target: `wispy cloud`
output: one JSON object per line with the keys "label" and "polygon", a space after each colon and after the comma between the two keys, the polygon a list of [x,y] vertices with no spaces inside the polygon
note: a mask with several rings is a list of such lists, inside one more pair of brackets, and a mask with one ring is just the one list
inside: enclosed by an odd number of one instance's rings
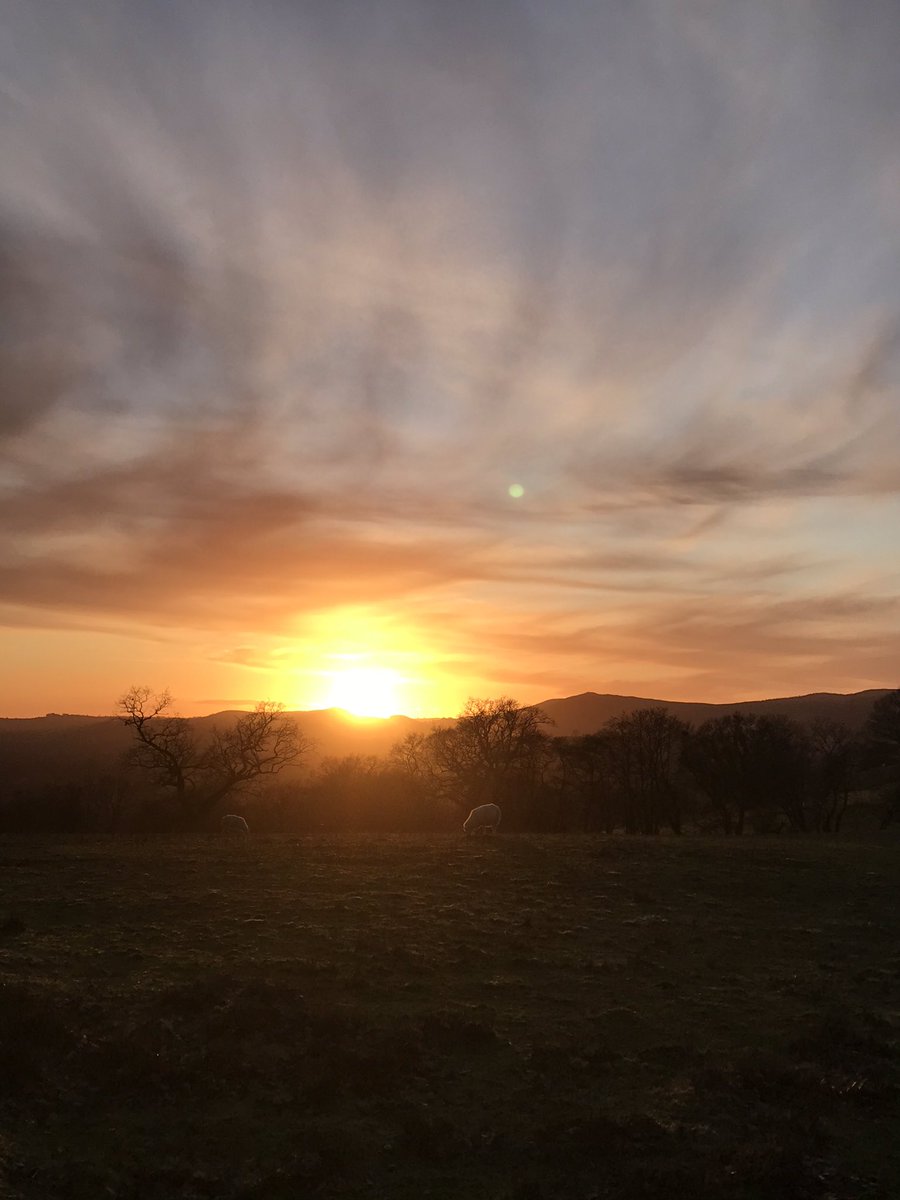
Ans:
{"label": "wispy cloud", "polygon": [[536,6],[391,0],[384,4],[82,4],[66,8],[38,0],[3,12],[0,121],[7,149],[0,195],[0,597],[9,625],[139,623],[149,637],[186,627],[224,631],[233,654],[253,625],[286,638],[307,615],[350,603],[402,609],[455,663],[556,692],[628,676],[712,689],[833,672],[833,687],[895,671],[897,644],[890,631],[900,568],[892,521],[900,512],[900,268],[899,12],[885,0],[846,22],[830,3],[716,8],[698,2]]}

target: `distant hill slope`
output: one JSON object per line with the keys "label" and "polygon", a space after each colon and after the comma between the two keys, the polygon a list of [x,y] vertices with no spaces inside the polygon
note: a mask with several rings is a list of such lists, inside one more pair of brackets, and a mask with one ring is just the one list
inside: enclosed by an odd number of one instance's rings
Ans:
{"label": "distant hill slope", "polygon": [[[91,780],[116,769],[124,752],[132,745],[133,734],[117,717],[104,717],[51,714],[37,718],[0,718],[0,795],[21,788],[30,788]],[[412,731],[429,732],[434,725],[453,724],[449,719],[415,719],[400,715],[382,719],[357,719],[338,709],[291,712],[304,736],[312,741],[314,749],[304,758],[302,766],[314,765],[327,757],[385,755]],[[214,728],[229,729],[243,713],[236,711],[225,711],[190,721],[202,737]]]}
{"label": "distant hill slope", "polygon": [[[39,718],[0,718],[0,795],[23,788],[89,781],[115,769],[123,752],[131,743],[131,733],[117,718],[52,714]],[[558,736],[595,732],[610,719],[644,707],[663,707],[679,718],[695,725],[709,718],[732,712],[782,714],[805,723],[826,716],[859,730],[864,723],[875,700],[888,693],[883,689],[844,695],[828,693],[730,704],[668,702],[653,699],[586,693],[574,697],[550,699],[538,705],[555,722],[548,732]],[[400,715],[382,719],[356,719],[337,709],[292,712],[304,735],[314,742],[314,749],[302,765],[313,765],[327,757],[384,755],[411,732],[428,733],[435,725],[450,726],[452,718],[415,719]],[[192,720],[200,732],[231,726],[241,714],[233,710]]]}
{"label": "distant hill slope", "polygon": [[887,693],[888,689],[873,689],[853,694],[816,693],[804,696],[770,699],[729,704],[693,703],[599,694],[590,692],[578,696],[547,700],[538,706],[555,722],[550,732],[559,736],[590,733],[599,729],[609,720],[643,708],[665,708],[674,716],[695,726],[709,719],[737,712],[771,715],[783,715],[803,723],[809,723],[820,718],[829,718],[843,723],[855,730],[863,726],[875,701]]}
{"label": "distant hill slope", "polygon": [[[398,714],[387,718],[356,718],[339,709],[328,709],[290,712],[305,737],[313,741],[314,749],[311,758],[315,760],[330,757],[385,755],[411,732],[428,733],[434,725],[447,725],[453,723],[452,719],[412,718]],[[225,729],[243,714],[238,711],[227,711],[207,717],[195,719],[195,723],[202,728],[217,726]]]}

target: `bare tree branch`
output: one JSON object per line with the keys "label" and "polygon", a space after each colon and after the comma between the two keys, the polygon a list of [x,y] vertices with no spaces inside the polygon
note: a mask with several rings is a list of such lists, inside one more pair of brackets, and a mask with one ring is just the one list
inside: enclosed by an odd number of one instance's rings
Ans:
{"label": "bare tree branch", "polygon": [[136,741],[129,752],[129,760],[142,771],[158,786],[173,790],[182,814],[197,817],[207,814],[224,798],[242,786],[264,777],[274,776],[301,758],[312,746],[278,703],[262,702],[251,712],[242,714],[232,728],[224,731],[214,730],[211,740],[205,748],[199,746],[193,729],[186,719],[171,713],[172,698],[168,690],[155,695],[149,688],[133,686],[120,700],[118,706],[122,723],[134,729]]}

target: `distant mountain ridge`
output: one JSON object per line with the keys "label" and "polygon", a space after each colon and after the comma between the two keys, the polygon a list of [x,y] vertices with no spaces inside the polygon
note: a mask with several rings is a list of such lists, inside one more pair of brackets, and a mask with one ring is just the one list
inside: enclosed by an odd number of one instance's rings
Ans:
{"label": "distant mountain ridge", "polygon": [[[554,723],[551,732],[560,735],[594,732],[609,720],[643,708],[663,708],[692,724],[735,712],[785,715],[804,722],[827,716],[857,729],[864,723],[874,702],[892,689],[871,689],[848,694],[822,692],[798,696],[724,703],[674,701],[588,691],[571,697],[547,699],[536,704]],[[308,736],[323,738],[330,754],[335,742],[353,741],[356,753],[370,753],[389,736],[399,741],[406,733],[454,723],[455,717],[410,717],[400,714],[384,717],[359,718],[338,708],[291,711],[287,714],[294,717]],[[0,735],[15,733],[34,735],[115,728],[123,729],[118,717],[49,713],[42,717],[0,718]],[[190,718],[191,723],[202,727],[218,723],[227,726],[239,718],[244,710],[225,710],[205,716]]]}
{"label": "distant mountain ridge", "polygon": [[840,722],[857,731],[863,726],[875,701],[891,689],[871,689],[853,694],[817,693],[800,696],[727,703],[681,702],[587,692],[577,696],[547,700],[538,705],[554,722],[551,732],[558,736],[591,733],[599,729],[609,720],[643,708],[665,708],[674,716],[692,725],[698,725],[709,719],[738,712],[760,715],[782,715],[805,724],[825,717]]}
{"label": "distant mountain ridge", "polygon": [[[0,718],[0,792],[71,782],[83,781],[114,770],[134,738],[119,717],[54,714],[32,718]],[[325,758],[351,756],[384,756],[411,731],[427,733],[436,725],[453,724],[453,719],[411,718],[400,715],[384,718],[356,718],[338,709],[291,712],[304,736],[313,743],[313,751],[303,758],[303,765],[314,765]],[[244,713],[227,710],[188,721],[202,735],[216,727],[227,730]]]}
{"label": "distant mountain ridge", "polygon": [[[0,786],[5,790],[84,780],[112,770],[131,741],[131,733],[118,718],[57,714],[34,718],[0,718]],[[735,712],[783,715],[806,724],[821,717],[840,721],[856,731],[863,726],[875,701],[890,689],[874,689],[848,695],[827,693],[724,704],[681,702],[587,692],[573,697],[549,699],[535,706],[543,710],[553,723],[547,731],[556,737],[593,733],[611,719],[642,708],[663,708],[694,726],[714,717]],[[435,726],[450,726],[456,718],[414,718],[398,715],[387,718],[356,718],[338,709],[291,712],[305,736],[315,744],[305,763],[312,766],[326,757],[385,755],[411,732],[428,733]],[[225,729],[242,715],[236,710],[190,719],[202,732],[216,725]]]}

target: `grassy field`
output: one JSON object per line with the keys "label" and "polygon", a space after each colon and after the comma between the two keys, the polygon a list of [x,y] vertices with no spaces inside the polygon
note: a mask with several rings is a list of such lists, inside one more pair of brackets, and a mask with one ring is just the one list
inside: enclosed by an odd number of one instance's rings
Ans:
{"label": "grassy field", "polygon": [[518,1200],[605,1198],[896,1200],[900,1189],[900,846],[812,841],[500,836],[467,842],[451,837],[138,842],[85,840],[0,842],[0,1196],[47,1200],[356,1197]]}

